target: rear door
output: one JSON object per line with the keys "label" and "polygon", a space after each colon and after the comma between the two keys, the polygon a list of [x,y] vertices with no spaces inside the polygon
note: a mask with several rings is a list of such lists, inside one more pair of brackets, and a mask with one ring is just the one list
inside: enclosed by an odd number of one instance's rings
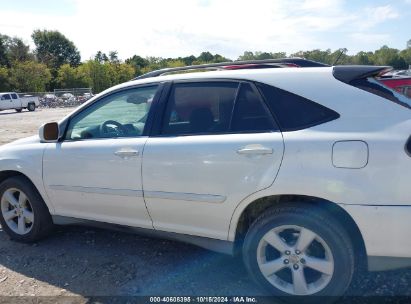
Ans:
{"label": "rear door", "polygon": [[21,108],[21,103],[19,98],[17,94],[16,93],[12,93],[11,96],[12,101],[12,105],[14,109],[18,109]]}
{"label": "rear door", "polygon": [[251,83],[235,81],[191,81],[174,83],[164,106],[164,113],[156,135],[149,138],[145,146],[143,160],[143,182],[144,198],[156,229],[223,239],[226,239],[231,216],[236,206],[250,194],[268,187],[274,182],[282,159],[284,149],[282,135],[255,87]]}

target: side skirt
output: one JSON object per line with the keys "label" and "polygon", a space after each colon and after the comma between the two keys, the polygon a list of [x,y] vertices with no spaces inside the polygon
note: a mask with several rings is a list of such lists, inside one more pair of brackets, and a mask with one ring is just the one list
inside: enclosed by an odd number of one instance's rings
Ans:
{"label": "side skirt", "polygon": [[52,215],[53,224],[60,225],[72,225],[87,226],[129,233],[137,234],[149,237],[156,238],[180,241],[186,243],[192,244],[209,250],[229,255],[233,255],[234,251],[234,244],[233,242],[209,238],[176,233],[157,230],[134,227],[88,220],[61,216]]}
{"label": "side skirt", "polygon": [[403,268],[411,267],[411,258],[396,257],[374,256],[368,256],[368,270],[371,271],[382,271],[398,269]]}

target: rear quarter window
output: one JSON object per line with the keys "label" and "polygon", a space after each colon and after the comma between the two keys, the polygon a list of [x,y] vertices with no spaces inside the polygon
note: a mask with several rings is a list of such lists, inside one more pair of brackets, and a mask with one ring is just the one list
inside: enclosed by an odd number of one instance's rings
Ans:
{"label": "rear quarter window", "polygon": [[276,118],[282,131],[293,131],[307,128],[334,120],[339,118],[340,116],[337,112],[308,99],[284,90],[266,84],[256,83],[257,86],[271,111]]}

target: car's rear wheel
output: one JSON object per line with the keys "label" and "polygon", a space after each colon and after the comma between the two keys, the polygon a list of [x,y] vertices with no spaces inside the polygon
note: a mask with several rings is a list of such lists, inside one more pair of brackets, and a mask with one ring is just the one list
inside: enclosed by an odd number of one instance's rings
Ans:
{"label": "car's rear wheel", "polygon": [[36,107],[34,103],[30,103],[30,105],[29,103],[27,109],[30,111],[35,111]]}
{"label": "car's rear wheel", "polygon": [[298,204],[270,209],[261,216],[253,223],[246,236],[243,248],[243,256],[245,264],[252,277],[271,293],[277,296],[283,296],[285,300],[298,301],[303,295],[306,302],[311,296],[338,296],[343,294],[351,282],[354,270],[354,250],[348,234],[336,220],[320,209],[309,205]]}
{"label": "car's rear wheel", "polygon": [[12,239],[24,242],[34,242],[46,236],[51,230],[53,226],[51,217],[47,207],[39,194],[30,181],[23,177],[19,176],[10,178],[0,184],[0,222],[3,229]]}

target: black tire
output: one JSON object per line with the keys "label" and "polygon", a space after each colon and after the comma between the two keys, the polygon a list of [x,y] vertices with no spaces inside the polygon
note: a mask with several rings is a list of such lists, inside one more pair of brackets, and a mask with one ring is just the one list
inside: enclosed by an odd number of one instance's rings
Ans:
{"label": "black tire", "polygon": [[[326,212],[310,204],[298,203],[291,203],[293,204],[279,206],[268,210],[261,215],[251,226],[246,235],[243,247],[243,259],[246,267],[253,279],[267,290],[270,294],[280,297],[285,302],[301,302],[303,297],[303,303],[318,302],[319,297],[326,296],[320,300],[322,303],[335,301],[339,296],[343,295],[349,286],[353,276],[355,264],[354,251],[352,243],[346,231],[336,219]],[[257,252],[259,243],[266,233],[277,227],[285,226],[290,225],[306,228],[310,230],[320,237],[326,243],[332,254],[334,261],[334,269],[329,282],[323,289],[309,295],[303,296],[295,295],[285,292],[271,284],[262,273],[258,264],[257,257]],[[302,265],[304,275],[306,267]],[[291,266],[287,271],[293,271]]]}
{"label": "black tire", "polygon": [[35,242],[47,236],[52,231],[53,225],[52,219],[48,209],[42,198],[32,183],[27,178],[20,176],[12,177],[0,184],[0,203],[5,192],[10,189],[16,189],[23,191],[30,203],[34,219],[32,225],[31,230],[25,234],[19,234],[10,229],[4,218],[2,211],[0,209],[0,222],[3,229],[9,236],[13,240],[21,242],[30,243]]}
{"label": "black tire", "polygon": [[15,111],[19,113],[22,112],[22,108],[18,109],[15,109]]}
{"label": "black tire", "polygon": [[27,108],[29,112],[30,111],[35,111],[36,107],[34,103],[29,103]]}

